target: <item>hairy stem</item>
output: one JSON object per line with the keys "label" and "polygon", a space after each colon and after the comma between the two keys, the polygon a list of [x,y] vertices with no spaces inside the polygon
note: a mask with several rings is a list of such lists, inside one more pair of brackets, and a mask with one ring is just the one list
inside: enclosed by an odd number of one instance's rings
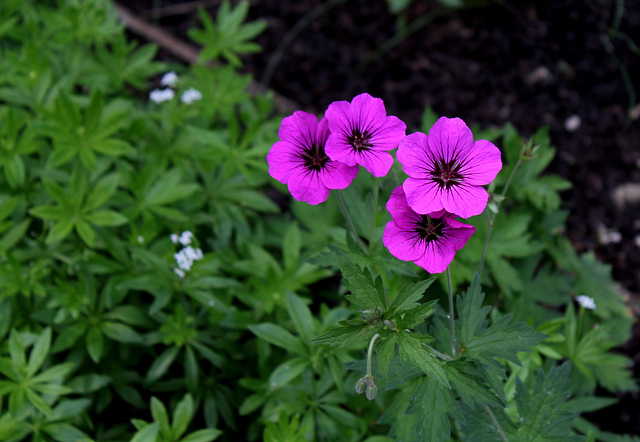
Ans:
{"label": "hairy stem", "polygon": [[373,198],[372,209],[371,224],[369,242],[369,246],[368,250],[370,255],[372,252],[374,247],[375,241],[374,242],[375,231],[377,224],[378,199],[379,193],[379,187],[378,180],[376,180],[373,189]]}
{"label": "hairy stem", "polygon": [[485,209],[485,213],[487,220],[488,224],[488,228],[483,247],[483,249],[478,269],[479,276],[481,276],[486,255],[488,248],[489,243],[496,216],[499,211],[500,206],[508,190],[517,170],[522,163],[522,159],[520,158],[511,172],[509,176],[498,201],[496,202],[497,206],[497,212],[492,216],[489,212],[488,208]]}
{"label": "hairy stem", "polygon": [[359,236],[352,221],[345,204],[340,192],[336,190],[335,194],[339,204],[340,208],[347,223],[349,228],[353,234],[358,245],[363,252],[367,255],[369,255],[368,250],[366,249]]}
{"label": "hairy stem", "polygon": [[373,352],[373,347],[376,341],[380,336],[379,334],[375,334],[372,338],[369,345],[368,349],[367,360],[367,376],[372,376],[372,369],[371,365]]}
{"label": "hairy stem", "polygon": [[495,416],[488,405],[483,406],[489,417],[499,436],[503,442],[509,442],[509,441],[500,425]]}
{"label": "hairy stem", "polygon": [[457,346],[455,329],[454,308],[453,289],[451,279],[450,270],[448,266],[446,271],[448,286],[449,313],[451,334],[452,355],[455,359],[457,351]]}

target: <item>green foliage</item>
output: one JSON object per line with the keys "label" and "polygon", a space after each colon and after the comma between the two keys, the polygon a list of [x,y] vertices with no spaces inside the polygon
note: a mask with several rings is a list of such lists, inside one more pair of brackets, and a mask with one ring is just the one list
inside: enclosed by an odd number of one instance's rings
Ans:
{"label": "green foliage", "polygon": [[[265,28],[265,21],[245,23],[249,2],[222,2],[215,20],[200,12],[203,28],[190,33],[204,47],[201,65],[177,67],[176,98],[159,104],[145,98],[167,66],[154,60],[157,48],[128,41],[111,3],[103,0],[4,1],[0,10],[0,261],[0,440],[110,441],[311,440],[436,440],[497,440],[497,422],[510,440],[575,439],[575,431],[613,440],[576,415],[611,404],[609,399],[592,396],[597,386],[613,391],[635,390],[626,358],[611,351],[628,338],[631,322],[608,269],[589,254],[577,255],[562,233],[564,221],[558,193],[568,183],[543,172],[555,154],[544,129],[533,137],[536,147],[524,148],[513,126],[485,133],[503,148],[507,162],[491,189],[495,223],[490,227],[482,216],[471,220],[478,230],[450,268],[458,298],[455,331],[443,310],[443,287],[411,263],[396,260],[381,243],[388,216],[383,205],[401,176],[399,165],[383,180],[362,173],[342,194],[356,229],[347,230],[333,200],[318,208],[273,197],[283,187],[269,178],[264,161],[280,124],[271,96],[250,96],[246,89],[251,79],[237,70],[243,54],[260,49],[251,40]],[[482,279],[475,273],[485,234],[493,229]],[[597,310],[574,309],[571,299],[583,293],[596,299]],[[193,86],[203,98],[188,105],[178,97]],[[508,194],[495,196],[523,158]],[[426,111],[424,124],[435,122],[435,113]],[[372,402],[356,394],[364,387]],[[565,358],[573,365],[557,366]]]}
{"label": "green foliage", "polygon": [[199,16],[205,29],[193,29],[188,33],[191,38],[204,46],[200,55],[202,62],[223,56],[231,65],[238,66],[242,64],[238,54],[252,53],[260,51],[260,46],[250,41],[265,29],[267,25],[265,21],[257,21],[249,23],[244,23],[249,9],[249,1],[241,1],[235,8],[231,7],[230,2],[225,0],[218,11],[215,24],[203,9],[199,10]]}

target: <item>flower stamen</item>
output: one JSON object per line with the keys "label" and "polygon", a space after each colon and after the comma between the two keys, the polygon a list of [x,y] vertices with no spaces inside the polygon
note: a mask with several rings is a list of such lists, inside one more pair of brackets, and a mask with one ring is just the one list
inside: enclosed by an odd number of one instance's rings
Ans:
{"label": "flower stamen", "polygon": [[353,147],[356,152],[366,151],[370,150],[373,146],[370,142],[370,135],[367,133],[361,133],[359,129],[355,128],[357,129],[353,129],[352,134],[349,136],[347,138],[348,143]]}

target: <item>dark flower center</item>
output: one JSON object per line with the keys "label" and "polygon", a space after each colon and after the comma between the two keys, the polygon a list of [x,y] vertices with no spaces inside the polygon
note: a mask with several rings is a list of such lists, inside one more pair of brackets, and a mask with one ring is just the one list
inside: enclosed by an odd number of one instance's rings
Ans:
{"label": "dark flower center", "polygon": [[346,138],[347,140],[352,146],[356,152],[366,151],[370,149],[373,145],[369,142],[370,136],[368,133],[361,133],[359,129],[353,129],[352,134]]}
{"label": "dark flower center", "polygon": [[463,181],[463,176],[460,172],[462,165],[460,162],[455,159],[451,160],[448,162],[441,158],[434,162],[434,167],[430,174],[435,182],[439,184],[441,188],[449,189],[454,186],[461,184]]}
{"label": "dark flower center", "polygon": [[415,226],[414,230],[417,234],[421,240],[428,242],[435,241],[439,240],[443,235],[443,228],[445,227],[445,223],[443,218],[432,218],[427,215],[419,215],[420,217]]}
{"label": "dark flower center", "polygon": [[309,169],[316,171],[320,171],[325,165],[329,161],[329,157],[325,153],[324,147],[315,143],[308,147],[303,150],[302,157],[304,161],[304,166]]}

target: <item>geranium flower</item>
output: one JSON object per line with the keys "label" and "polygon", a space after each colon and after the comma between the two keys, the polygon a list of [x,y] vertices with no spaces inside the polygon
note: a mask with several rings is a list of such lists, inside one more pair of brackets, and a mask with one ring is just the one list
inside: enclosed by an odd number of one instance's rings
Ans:
{"label": "geranium flower", "polygon": [[391,214],[393,220],[387,223],[383,236],[383,243],[389,250],[392,255],[403,261],[411,261],[431,273],[442,273],[452,261],[456,251],[461,249],[475,231],[475,227],[468,225],[456,220],[453,215],[442,210],[425,214],[420,214],[411,209],[407,202],[403,187],[399,186],[392,193],[386,207]]}
{"label": "geranium flower", "polygon": [[389,171],[393,163],[393,157],[386,151],[396,148],[405,135],[407,125],[395,116],[387,116],[384,104],[382,99],[373,97],[365,92],[353,98],[352,102],[342,101],[333,102],[328,108],[325,115],[329,122],[330,135],[326,145],[326,153],[332,160],[342,162],[350,166],[361,165],[376,177],[385,176]]}
{"label": "geranium flower", "polygon": [[409,206],[418,213],[428,213],[443,210],[465,218],[482,213],[488,201],[488,192],[481,186],[491,183],[502,167],[500,150],[488,140],[479,140],[474,143],[472,132],[461,119],[441,117],[430,130],[428,136],[420,132],[413,133],[402,140],[397,152],[397,159],[403,166],[403,170],[409,177],[403,184]]}
{"label": "geranium flower", "polygon": [[278,133],[280,140],[273,145],[267,156],[270,175],[277,180],[288,185],[288,189],[296,200],[315,205],[327,200],[331,189],[343,189],[349,186],[358,173],[358,167],[331,160],[325,152],[325,144],[329,135],[328,121],[323,118],[319,123],[316,116],[302,111],[297,111],[292,115],[283,119]]}

